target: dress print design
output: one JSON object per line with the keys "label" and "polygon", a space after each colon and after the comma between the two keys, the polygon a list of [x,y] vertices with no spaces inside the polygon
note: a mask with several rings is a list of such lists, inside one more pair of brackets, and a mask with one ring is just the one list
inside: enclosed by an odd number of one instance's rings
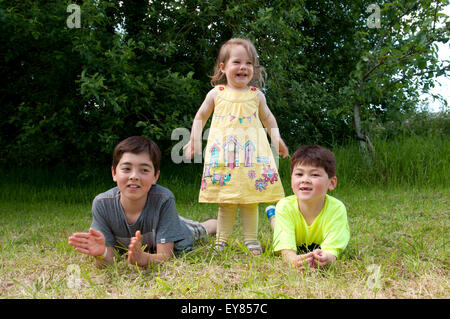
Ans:
{"label": "dress print design", "polygon": [[226,89],[225,86],[220,85],[216,87],[218,94],[215,100],[215,106],[205,153],[205,161],[199,196],[199,202],[229,203],[242,203],[275,202],[284,197],[284,193],[275,162],[268,140],[266,132],[258,116],[258,106],[257,89],[253,87],[244,92]]}

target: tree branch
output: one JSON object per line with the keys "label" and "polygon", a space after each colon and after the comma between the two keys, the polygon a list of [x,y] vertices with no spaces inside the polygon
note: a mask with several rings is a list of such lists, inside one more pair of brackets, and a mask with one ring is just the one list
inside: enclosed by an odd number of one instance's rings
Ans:
{"label": "tree branch", "polygon": [[[441,69],[435,70],[426,69],[408,76],[408,77],[412,77],[419,76],[423,75],[427,73],[435,73],[439,71],[445,71],[449,70],[450,72],[450,65],[447,65],[447,66]],[[406,76],[405,76],[391,82],[381,90],[382,93],[386,91],[386,90],[390,88],[397,83],[402,82],[406,79]]]}
{"label": "tree branch", "polygon": [[[368,72],[365,73],[361,78],[368,81],[370,75],[379,67],[384,64],[389,57],[387,53],[386,55],[380,58],[377,63],[370,68]],[[445,33],[447,29],[443,28],[439,30],[439,32],[430,38],[428,40],[421,48],[427,47],[437,39],[437,37]],[[391,27],[396,21],[400,21],[403,17],[410,13],[417,7],[418,3],[416,2],[414,5],[404,11],[396,20],[392,21]],[[382,41],[386,36],[388,29],[385,30],[379,41],[376,44],[374,52],[378,51],[381,45]],[[419,53],[423,50],[418,50],[416,51],[408,52],[403,55],[398,59],[399,61],[411,56],[416,53]],[[438,4],[436,4],[432,32],[433,34],[435,31],[435,27],[437,16]]]}
{"label": "tree branch", "polygon": [[[421,46],[419,50],[416,50],[410,51],[397,58],[396,57],[397,61],[401,61],[408,57],[409,57],[417,53],[419,53],[423,52],[423,49],[427,47],[434,42],[437,38],[439,36],[445,33],[447,29],[443,29],[438,30],[441,32],[439,32],[432,37],[428,39],[428,41],[422,46]],[[369,71],[364,74],[362,78],[366,81],[368,80],[370,75],[379,67],[384,64],[389,57],[390,56],[386,55],[381,58],[380,59],[378,63],[372,67]],[[388,63],[392,61],[387,61]]]}

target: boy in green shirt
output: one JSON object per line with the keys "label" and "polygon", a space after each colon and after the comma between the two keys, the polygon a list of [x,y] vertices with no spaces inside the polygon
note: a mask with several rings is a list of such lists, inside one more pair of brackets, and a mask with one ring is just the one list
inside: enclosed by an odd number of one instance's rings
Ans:
{"label": "boy in green shirt", "polygon": [[[342,202],[327,194],[327,190],[332,190],[337,186],[336,169],[336,161],[332,151],[317,145],[306,145],[299,148],[292,156],[290,166],[291,184],[294,194],[279,201],[276,206],[270,206],[265,209],[274,230],[273,239],[274,252],[280,251],[283,259],[291,265],[302,269],[306,266],[320,268],[333,263],[347,246],[350,236],[346,210]],[[271,218],[274,214],[274,207],[276,218]]]}

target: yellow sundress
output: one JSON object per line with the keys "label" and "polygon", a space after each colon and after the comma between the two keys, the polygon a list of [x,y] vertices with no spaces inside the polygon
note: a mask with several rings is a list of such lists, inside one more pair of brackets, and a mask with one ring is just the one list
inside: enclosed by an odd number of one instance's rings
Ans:
{"label": "yellow sundress", "polygon": [[246,204],[264,202],[275,202],[285,197],[283,188],[266,132],[259,118],[258,107],[257,88],[251,87],[244,92],[227,89],[223,84],[215,87],[218,92],[215,102],[215,106],[204,157],[204,167],[199,198],[199,202],[239,204]]}

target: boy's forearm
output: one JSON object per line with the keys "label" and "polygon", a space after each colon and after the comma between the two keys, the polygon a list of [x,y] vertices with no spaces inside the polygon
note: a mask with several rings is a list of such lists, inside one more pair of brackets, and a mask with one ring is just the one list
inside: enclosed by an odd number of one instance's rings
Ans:
{"label": "boy's forearm", "polygon": [[291,265],[295,264],[296,262],[297,255],[295,251],[291,250],[282,250],[281,252],[283,261],[284,261],[290,264]]}
{"label": "boy's forearm", "polygon": [[144,253],[146,256],[147,260],[146,265],[159,264],[160,264],[171,259],[173,256],[173,252],[172,254],[156,253],[157,254]]}
{"label": "boy's forearm", "polygon": [[325,253],[324,251],[324,255],[326,255],[326,258],[325,265],[329,265],[335,262],[336,262],[337,259],[336,256],[330,253]]}
{"label": "boy's forearm", "polygon": [[94,259],[94,263],[97,267],[101,268],[107,264],[109,265],[113,265],[114,263],[114,253],[113,248],[104,247],[107,249],[106,255],[103,259],[103,257],[95,256]]}
{"label": "boy's forearm", "polygon": [[103,268],[106,265],[113,265],[114,263],[114,257],[106,258],[101,259],[97,257],[94,257],[94,262],[95,266],[99,268]]}
{"label": "boy's forearm", "polygon": [[313,252],[311,252],[304,254],[297,254],[297,252],[293,250],[283,250],[281,251],[283,259],[283,260],[293,267],[296,268],[304,269],[305,265],[313,266],[313,258],[314,260]]}
{"label": "boy's forearm", "polygon": [[325,252],[320,249],[317,249],[313,251],[314,261],[312,266],[316,267],[320,268],[325,267],[333,263],[337,260],[336,256],[331,253],[329,253]]}

